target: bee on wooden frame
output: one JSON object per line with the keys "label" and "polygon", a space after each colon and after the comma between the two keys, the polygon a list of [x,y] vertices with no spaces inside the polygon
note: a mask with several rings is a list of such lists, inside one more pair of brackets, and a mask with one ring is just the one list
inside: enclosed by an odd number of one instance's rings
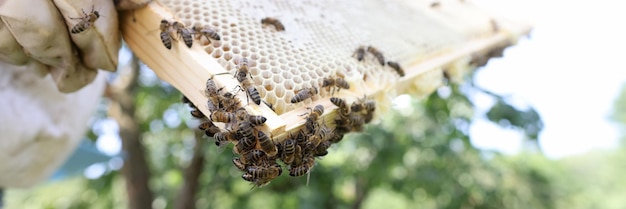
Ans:
{"label": "bee on wooden frame", "polygon": [[305,88],[298,91],[294,97],[289,101],[292,103],[296,103],[301,102],[307,99],[311,98],[316,94],[318,93],[318,89],[314,87],[308,87],[310,88]]}
{"label": "bee on wooden frame", "polygon": [[162,19],[160,23],[160,37],[163,44],[167,49],[171,49],[172,45],[172,41],[173,41],[177,40],[172,36],[171,32],[173,31],[172,25],[169,20]]}
{"label": "bee on wooden frame", "polygon": [[349,89],[350,87],[349,83],[344,79],[340,77],[329,77],[323,79],[322,87],[325,88],[330,91],[330,88],[333,88],[331,94],[334,94],[336,88],[337,93],[338,92],[342,89]]}
{"label": "bee on wooden frame", "polygon": [[195,39],[198,40],[203,36],[206,38],[209,44],[211,43],[211,40],[215,40],[219,41],[221,38],[217,31],[212,28],[208,26],[196,26],[194,25],[191,29],[192,31],[195,35]]}
{"label": "bee on wooden frame", "polygon": [[191,48],[193,43],[192,32],[190,29],[186,28],[186,27],[183,23],[176,21],[175,20],[172,24],[172,28],[177,32],[178,36],[182,38],[183,41],[188,48]]}

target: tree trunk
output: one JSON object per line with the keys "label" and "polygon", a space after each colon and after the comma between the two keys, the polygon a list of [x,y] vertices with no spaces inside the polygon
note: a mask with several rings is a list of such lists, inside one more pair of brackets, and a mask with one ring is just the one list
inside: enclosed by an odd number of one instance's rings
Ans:
{"label": "tree trunk", "polygon": [[0,209],[2,209],[4,208],[3,205],[4,207],[3,198],[4,193],[2,188],[0,188]]}
{"label": "tree trunk", "polygon": [[356,181],[355,189],[356,194],[355,201],[352,208],[355,209],[360,209],[362,206],[362,204],[366,197],[368,192],[367,183],[362,177],[358,177]]}
{"label": "tree trunk", "polygon": [[141,132],[135,117],[135,98],[139,68],[139,62],[137,58],[133,56],[131,63],[123,69],[119,69],[120,76],[109,88],[107,94],[111,97],[111,101],[109,109],[109,116],[113,118],[118,122],[120,129],[120,134],[125,161],[122,172],[126,181],[126,185],[128,196],[129,209],[148,209],[152,208],[153,194],[149,187],[150,171],[147,164],[144,148],[141,142]]}
{"label": "tree trunk", "polygon": [[192,158],[190,163],[184,172],[184,183],[175,201],[174,209],[195,209],[195,197],[198,190],[200,173],[202,173],[204,166],[204,162],[205,162],[203,149],[204,141],[203,136],[204,132],[196,129],[195,134],[196,143],[194,149],[194,154]]}

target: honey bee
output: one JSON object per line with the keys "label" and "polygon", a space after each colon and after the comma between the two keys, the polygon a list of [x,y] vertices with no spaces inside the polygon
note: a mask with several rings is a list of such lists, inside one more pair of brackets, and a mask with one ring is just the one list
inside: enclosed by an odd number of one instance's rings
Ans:
{"label": "honey bee", "polygon": [[347,105],[343,99],[335,97],[331,97],[330,99],[331,103],[332,103],[338,107],[338,108],[342,109],[346,109],[348,108]]}
{"label": "honey bee", "polygon": [[219,101],[221,101],[221,103],[220,108],[226,111],[232,111],[239,106],[240,102],[236,95],[230,92],[226,92],[228,93],[224,93],[220,98],[219,96]]}
{"label": "honey bee", "polygon": [[356,102],[352,104],[351,105],[351,112],[356,113],[361,111],[362,109],[363,111],[363,107],[362,104]]}
{"label": "honey bee", "polygon": [[207,102],[207,109],[211,111],[212,112],[217,111],[218,109],[219,102],[217,105],[210,99]]}
{"label": "honey bee", "polygon": [[218,97],[218,94],[221,89],[222,88],[218,89],[216,84],[211,77],[211,78],[208,79],[206,83],[205,94],[208,97]]}
{"label": "honey bee", "polygon": [[252,99],[255,104],[260,105],[261,101],[261,98],[259,93],[255,87],[249,86],[246,90],[247,93],[250,98],[251,99]]}
{"label": "honey bee", "polygon": [[319,157],[327,155],[328,153],[327,149],[331,146],[332,142],[330,141],[324,141],[320,143],[315,149],[314,155],[315,157]]}
{"label": "honey bee", "polygon": [[198,127],[200,130],[204,130],[206,135],[210,137],[214,137],[215,134],[219,132],[221,130],[210,121],[206,120],[202,122]]}
{"label": "honey bee", "polygon": [[267,119],[266,118],[266,117],[259,115],[249,115],[249,120],[253,126],[257,126],[265,123]]}
{"label": "honey bee", "polygon": [[231,132],[227,131],[223,131],[215,133],[213,137],[214,137],[216,146],[221,147],[222,147],[227,144],[231,141],[236,141],[235,134]]}
{"label": "honey bee", "polygon": [[[313,118],[311,119],[316,120],[323,114],[324,110],[324,106],[322,105],[316,105],[311,111],[310,115],[309,113],[309,118]],[[309,107],[308,109],[310,109]]]}
{"label": "honey bee", "polygon": [[388,60],[387,65],[388,65],[398,73],[401,77],[405,76],[405,72],[404,71],[397,62],[389,61]]}
{"label": "honey bee", "polygon": [[349,123],[348,118],[350,116],[344,117],[339,116],[335,118],[335,124],[338,130],[341,129],[349,127]]}
{"label": "honey bee", "polygon": [[319,129],[318,133],[321,137],[322,142],[323,141],[327,141],[334,133],[334,130],[327,126],[325,122],[323,122]]}
{"label": "honey bee", "polygon": [[[238,66],[237,73],[236,71],[235,78],[240,82],[242,82],[247,79],[247,77],[249,74],[249,63],[247,58],[242,58],[239,63]],[[250,77],[252,80],[251,74]]]}
{"label": "honey bee", "polygon": [[[297,144],[302,147],[305,146],[308,138],[308,133],[306,133],[302,131],[301,131],[296,135],[295,139],[296,143]],[[297,153],[299,153],[298,151]]]}
{"label": "honey bee", "polygon": [[182,23],[177,21],[174,21],[172,24],[172,28],[176,31],[179,37],[181,37],[188,48],[192,48],[191,47],[193,43],[192,32],[188,29],[184,27],[186,26]]}
{"label": "honey bee", "polygon": [[248,114],[244,107],[240,108],[238,108],[235,113],[236,115],[237,120],[240,121],[244,121],[248,119]]}
{"label": "honey bee", "polygon": [[217,31],[207,26],[202,27],[198,26],[193,26],[191,29],[192,31],[195,35],[195,39],[200,40],[200,39],[203,35],[208,41],[208,43],[211,43],[211,39],[220,41],[221,38]]}
{"label": "honey bee", "polygon": [[162,42],[167,49],[171,49],[172,45],[172,40],[176,40],[171,34],[171,24],[168,20],[162,19],[160,25],[160,37]]}
{"label": "honey bee", "polygon": [[284,140],[282,144],[282,156],[281,158],[284,163],[289,164],[293,162],[295,156],[296,150],[300,148],[293,139],[289,138],[289,139]]}
{"label": "honey bee", "polygon": [[312,109],[309,107],[306,108],[309,110],[310,110],[310,112],[307,117],[306,119],[305,126],[309,132],[310,133],[314,133],[316,129],[317,125],[316,122],[323,113],[324,111],[324,106],[322,105],[317,105]]}
{"label": "honey bee", "polygon": [[[239,64],[239,66],[235,76],[238,81],[239,81],[241,85],[240,88],[246,92],[248,97],[248,98],[253,100],[255,104],[260,105],[261,101],[261,99],[260,95],[258,91],[252,84],[251,80],[252,78],[250,72],[249,74],[248,61],[246,58],[243,58]],[[250,80],[248,80],[248,76],[250,76]]]}
{"label": "honey bee", "polygon": [[311,155],[310,157],[308,157],[304,158],[302,164],[297,165],[295,166],[291,166],[289,170],[290,171],[289,175],[292,176],[296,177],[304,175],[308,173],[309,173],[310,169],[314,166],[315,160]]}
{"label": "honey bee", "polygon": [[219,92],[223,89],[221,88],[218,89],[216,84],[213,80],[212,78],[209,78],[206,83],[205,94],[208,98],[209,99],[207,103],[208,109],[212,112],[216,111],[219,107],[220,103],[220,97]]}
{"label": "honey bee", "polygon": [[352,120],[357,119],[356,117],[361,117],[358,115],[353,113],[349,113],[351,114],[343,116],[345,115],[338,114],[334,121],[335,121],[336,127],[335,131],[338,132],[342,132],[346,133],[352,130],[353,130],[352,126]]}
{"label": "honey bee", "polygon": [[82,8],[81,10],[83,14],[83,17],[78,18],[74,18],[70,17],[70,19],[78,19],[82,20],[75,25],[74,25],[70,31],[73,34],[77,34],[89,29],[100,16],[99,12],[94,10],[94,6],[92,6],[92,10],[88,15]]}
{"label": "honey bee", "polygon": [[431,3],[430,6],[432,8],[439,8],[440,6],[440,2],[439,1],[435,1]]}
{"label": "honey bee", "polygon": [[366,113],[363,118],[364,118],[364,122],[367,123],[371,122],[372,118],[373,120],[375,109],[375,101],[371,100],[367,101],[363,105],[366,111]]}
{"label": "honey bee", "polygon": [[361,46],[355,50],[354,54],[356,54],[356,57],[358,61],[362,61],[364,57],[366,49],[365,48],[367,47]]}
{"label": "honey bee", "polygon": [[296,94],[291,100],[290,102],[293,103],[297,103],[303,101],[312,97],[316,94],[318,93],[318,89],[314,87],[309,87],[311,88],[306,88],[299,90]]}
{"label": "honey bee", "polygon": [[268,167],[260,166],[248,166],[246,170],[248,171],[242,175],[242,178],[247,181],[253,182],[256,186],[261,187],[268,184],[270,181],[277,177],[281,175],[282,171],[282,170],[279,165],[273,165]]}
{"label": "honey bee", "polygon": [[250,122],[252,126],[257,126],[262,124],[266,122],[267,119],[264,116],[260,115],[249,115],[245,109],[243,108],[239,108],[236,113],[238,120],[243,121],[248,121]]}
{"label": "honey bee", "polygon": [[443,70],[443,81],[444,85],[449,85],[450,83],[451,76],[450,75],[446,70]]}
{"label": "honey bee", "polygon": [[332,134],[332,135],[329,136],[327,140],[331,142],[332,143],[336,143],[342,140],[345,133],[346,133],[349,131],[344,128],[336,127]]}
{"label": "honey bee", "polygon": [[267,156],[266,153],[260,150],[255,150],[257,149],[249,151],[245,155],[245,164],[250,165],[259,164],[267,160]]}
{"label": "honey bee", "polygon": [[191,110],[190,113],[193,117],[198,119],[202,119],[206,117],[201,111],[196,108],[195,108]]}
{"label": "honey bee", "polygon": [[273,142],[264,132],[260,131],[258,133],[258,142],[262,150],[270,157],[274,156],[276,155],[278,151],[276,146]]}
{"label": "honey bee", "polygon": [[[253,175],[249,173],[244,173],[242,176],[243,179],[250,182],[254,182],[256,180],[253,176]],[[246,171],[247,169],[249,167],[246,167]],[[245,170],[243,171],[245,172]]]}
{"label": "honey bee", "polygon": [[340,142],[343,138],[343,137],[348,131],[347,129],[343,128],[335,128],[335,134],[333,135],[329,138],[328,139],[329,142],[334,143]]}
{"label": "honey bee", "polygon": [[[279,176],[282,172],[280,165],[276,164],[269,166],[248,166],[246,170],[247,170],[247,174],[250,174],[250,178],[254,180],[258,180],[262,179],[269,180],[273,179]],[[262,185],[258,185],[256,186],[260,186]]]}
{"label": "honey bee", "polygon": [[307,152],[314,151],[318,145],[322,142],[322,136],[316,133],[314,134],[309,136],[309,137],[304,147],[305,152]]}
{"label": "honey bee", "polygon": [[253,149],[256,145],[257,141],[253,134],[253,129],[249,121],[243,121],[238,124],[238,128],[237,133],[240,136],[237,145],[234,147],[236,148],[238,153],[244,153],[248,151]]}
{"label": "honey bee", "polygon": [[264,100],[262,102],[268,106],[272,111],[276,112],[276,111],[271,103],[268,102]]}
{"label": "honey bee", "polygon": [[233,161],[233,165],[234,163],[235,167],[242,171],[246,171],[247,166],[239,159],[241,158],[234,158]]}
{"label": "honey bee", "polygon": [[342,78],[335,78],[329,77],[331,78],[324,78],[323,81],[322,87],[326,87],[327,90],[333,86],[336,87],[334,88],[333,89],[333,95],[336,88],[337,89],[337,93],[338,91],[339,93],[340,89],[349,89],[350,87],[349,83],[345,80]]}
{"label": "honey bee", "polygon": [[365,102],[364,101],[363,107],[364,105],[364,109],[368,112],[374,112],[376,107],[376,102],[373,100],[369,100]]}
{"label": "honey bee", "polygon": [[351,106],[351,112],[356,113],[360,112],[365,109],[366,109],[365,104],[372,100],[367,100],[366,94],[365,96],[364,94],[363,98],[358,99],[358,101],[354,102]]}
{"label": "honey bee", "polygon": [[377,49],[371,46],[368,46],[367,49],[368,52],[372,54],[376,57],[380,64],[384,66],[385,64],[385,59],[381,52]]}
{"label": "honey bee", "polygon": [[235,153],[244,153],[253,149],[257,142],[255,138],[240,138],[238,143],[235,145],[234,150]]}
{"label": "honey bee", "polygon": [[230,112],[220,111],[219,110],[212,113],[211,114],[210,119],[214,122],[219,122],[226,123],[235,122],[236,120],[236,116],[235,114]]}
{"label": "honey bee", "polygon": [[339,116],[346,117],[349,113],[350,109],[348,107],[346,103],[343,99],[335,97],[331,97],[330,99],[331,103],[332,103],[337,106],[339,110],[338,109]]}
{"label": "honey bee", "polygon": [[187,97],[183,96],[182,101],[183,103],[187,103],[190,107],[191,109],[190,113],[194,118],[199,119],[203,119],[207,117],[192,103],[191,102]]}
{"label": "honey bee", "polygon": [[185,103],[183,104],[188,104],[193,105],[192,102],[187,98],[189,97],[184,96],[181,98],[181,102]]}
{"label": "honey bee", "polygon": [[360,132],[363,131],[363,126],[365,123],[365,122],[364,118],[358,115],[351,115],[348,117],[347,124],[352,131]]}
{"label": "honey bee", "polygon": [[277,31],[284,31],[285,29],[284,25],[278,20],[274,18],[270,17],[266,17],[261,20],[261,23],[265,25],[273,25]]}
{"label": "honey bee", "polygon": [[[250,122],[248,121],[242,121],[238,123],[238,128],[237,132],[244,138],[253,139],[255,139],[253,133],[253,128]],[[250,144],[250,146],[254,146],[254,144]],[[255,140],[250,140],[255,142],[257,141]]]}

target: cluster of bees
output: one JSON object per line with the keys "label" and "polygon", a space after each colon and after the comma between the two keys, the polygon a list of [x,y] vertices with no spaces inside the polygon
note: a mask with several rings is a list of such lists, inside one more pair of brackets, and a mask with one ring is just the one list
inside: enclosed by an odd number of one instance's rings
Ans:
{"label": "cluster of bees", "polygon": [[[216,146],[223,147],[230,143],[235,143],[234,152],[240,154],[243,158],[236,158],[232,161],[240,170],[245,172],[242,178],[253,183],[258,186],[262,186],[281,174],[283,169],[276,162],[272,163],[270,159],[274,159],[278,152],[277,147],[265,132],[259,130],[259,126],[265,123],[267,119],[262,116],[249,114],[241,105],[241,101],[236,97],[236,93],[230,92],[222,92],[224,88],[218,88],[213,79],[208,79],[206,85],[205,94],[208,98],[207,105],[212,114],[208,117],[205,115],[185,97],[183,97],[183,102],[188,104],[192,108],[191,115],[196,118],[202,120],[198,128],[204,131],[207,136],[214,138]],[[214,124],[216,122],[225,123],[225,130],[221,129]]]}
{"label": "cluster of bees", "polygon": [[[181,38],[187,47],[191,48],[193,43],[194,38],[199,41],[202,37],[205,37],[209,44],[211,40],[215,40],[219,41],[221,39],[219,35],[216,30],[208,26],[194,26],[187,28],[183,23],[176,21],[171,21],[164,19],[160,23],[160,37],[162,42],[167,49],[171,49],[172,41],[176,41]],[[176,37],[171,33],[176,32]]]}
{"label": "cluster of bees", "polygon": [[366,52],[372,54],[382,66],[385,66],[385,63],[395,71],[402,77],[405,75],[404,71],[397,62],[393,61],[389,61],[385,62],[385,59],[383,54],[377,49],[371,46],[360,46],[355,50],[354,54],[355,54],[358,61],[362,61],[365,58]]}
{"label": "cluster of bees", "polygon": [[346,104],[348,103],[341,98],[333,97],[329,100],[338,107],[337,114],[335,120],[336,128],[337,132],[342,133],[346,133],[354,131],[357,132],[363,131],[364,124],[371,122],[373,118],[376,106],[375,101],[369,100],[365,97],[356,101],[350,105]]}
{"label": "cluster of bees", "polygon": [[[220,40],[220,36],[216,30],[208,26],[193,26],[189,28],[182,23],[177,21],[171,21],[164,19],[160,23],[160,37],[163,44],[167,49],[171,49],[172,41],[177,41],[178,39],[182,39],[186,46],[190,48],[192,47],[194,38],[199,41],[204,36],[210,45],[211,40]],[[274,26],[277,31],[284,31],[285,29],[284,25],[278,20],[274,18],[268,17],[262,19],[261,22],[264,25],[270,25]],[[174,31],[176,35],[172,35]],[[95,14],[97,15],[97,11]]]}
{"label": "cluster of bees", "polygon": [[[223,147],[229,143],[234,143],[233,152],[241,156],[233,159],[234,166],[245,173],[241,177],[247,181],[251,182],[256,186],[263,186],[282,174],[282,168],[278,161],[279,160],[288,166],[289,175],[295,177],[308,174],[315,164],[315,158],[326,155],[331,144],[340,141],[349,130],[360,130],[359,128],[353,129],[342,129],[338,132],[323,123],[318,122],[325,109],[321,104],[309,109],[305,115],[305,127],[295,134],[291,134],[281,142],[274,142],[269,135],[259,128],[267,119],[260,115],[250,115],[242,106],[243,102],[235,96],[239,91],[243,91],[247,94],[247,98],[259,106],[262,101],[257,90],[252,84],[249,72],[247,59],[243,58],[240,62],[235,76],[240,84],[232,91],[224,92],[224,87],[218,88],[212,77],[206,81],[205,95],[208,99],[207,106],[211,114],[207,117],[187,98],[183,96],[183,102],[188,104],[192,108],[191,115],[202,121],[198,128],[204,131],[206,135],[215,139],[216,146]],[[330,77],[325,79],[321,86],[327,89],[349,89],[349,84],[340,77]],[[318,93],[318,88],[313,87],[300,90],[291,100],[293,104],[303,101]],[[221,129],[214,124],[217,122],[225,124],[225,130]],[[365,123],[347,122],[346,125],[361,125]],[[350,120],[356,118],[350,116]]]}
{"label": "cluster of bees", "polygon": [[[313,107],[307,107],[307,111],[303,115],[305,123],[302,128],[295,132],[289,133],[285,139],[279,142],[272,139],[269,133],[264,132],[261,127],[267,120],[263,115],[252,115],[247,112],[243,105],[252,105],[250,99],[253,104],[260,105],[262,101],[271,108],[271,104],[262,100],[260,95],[253,83],[249,62],[246,58],[240,58],[234,77],[240,83],[233,90],[227,90],[217,86],[213,79],[215,75],[207,80],[204,93],[207,98],[207,107],[211,114],[206,116],[192,103],[185,96],[182,101],[191,107],[191,115],[201,121],[198,128],[204,131],[207,136],[214,138],[216,146],[223,148],[230,143],[235,144],[233,152],[239,155],[232,160],[235,167],[243,172],[242,178],[257,187],[264,186],[283,173],[284,165],[290,176],[296,177],[309,174],[315,165],[316,158],[328,155],[328,149],[334,143],[340,142],[346,133],[354,131],[362,131],[364,125],[372,120],[375,109],[375,102],[364,97],[351,104],[340,98],[334,97],[330,98],[331,102],[338,107],[338,115],[333,119],[334,124],[328,125],[320,120],[324,112],[324,105],[317,105]],[[193,41],[192,36],[196,34],[196,39],[205,36],[207,40],[219,40],[219,34],[207,27],[200,29],[193,27],[189,29],[180,23],[175,21],[162,20],[160,25],[161,31],[160,37],[165,47],[171,49],[171,40],[176,40],[173,31],[190,47]],[[294,104],[310,99],[322,90],[328,91],[333,95],[343,89],[350,89],[350,85],[340,73],[326,78],[319,84],[303,88],[296,91],[290,102]],[[376,48],[370,47],[361,47],[355,52],[359,61],[363,60],[366,52],[371,53],[383,66],[387,64],[404,76],[402,69],[394,62],[386,62],[383,56]],[[260,23],[274,26],[277,31],[285,31],[284,25],[274,18],[264,18]],[[241,101],[236,95],[240,92],[245,92],[247,102]],[[224,129],[220,128],[214,123],[224,123]]]}

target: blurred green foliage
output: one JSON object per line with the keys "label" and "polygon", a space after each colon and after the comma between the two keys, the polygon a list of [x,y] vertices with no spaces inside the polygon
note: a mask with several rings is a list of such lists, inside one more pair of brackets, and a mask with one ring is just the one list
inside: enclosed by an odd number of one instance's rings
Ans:
{"label": "blurred green foliage", "polygon": [[[252,186],[241,178],[241,173],[232,164],[232,145],[220,151],[211,143],[203,143],[206,160],[196,201],[197,208],[302,208],[485,208],[622,208],[626,206],[626,185],[619,180],[619,173],[626,173],[626,167],[618,164],[626,159],[626,152],[598,153],[556,161],[548,160],[539,152],[527,151],[515,156],[504,156],[498,153],[478,150],[470,143],[469,128],[475,117],[475,107],[469,97],[457,85],[448,86],[449,94],[435,93],[420,101],[412,100],[411,105],[388,114],[377,123],[368,125],[365,132],[349,134],[339,143],[330,148],[328,155],[320,159],[309,177],[294,178],[284,174],[267,186],[251,190]],[[195,143],[193,130],[198,124],[189,114],[187,107],[179,102],[181,95],[171,87],[158,82],[141,82],[137,98],[137,113],[153,175],[150,185],[155,194],[154,208],[173,208],[173,201],[184,180],[182,171],[189,163]],[[127,200],[122,176],[115,170],[109,170],[101,178],[90,180],[78,177],[45,185],[35,190],[8,192],[7,208],[125,208]],[[543,125],[535,109],[518,110],[499,96],[492,95],[497,102],[486,114],[487,118],[498,124],[517,128],[528,136],[528,140],[535,140]],[[615,117],[626,125],[626,110],[620,109]],[[626,99],[621,98],[618,107],[626,107]]]}

